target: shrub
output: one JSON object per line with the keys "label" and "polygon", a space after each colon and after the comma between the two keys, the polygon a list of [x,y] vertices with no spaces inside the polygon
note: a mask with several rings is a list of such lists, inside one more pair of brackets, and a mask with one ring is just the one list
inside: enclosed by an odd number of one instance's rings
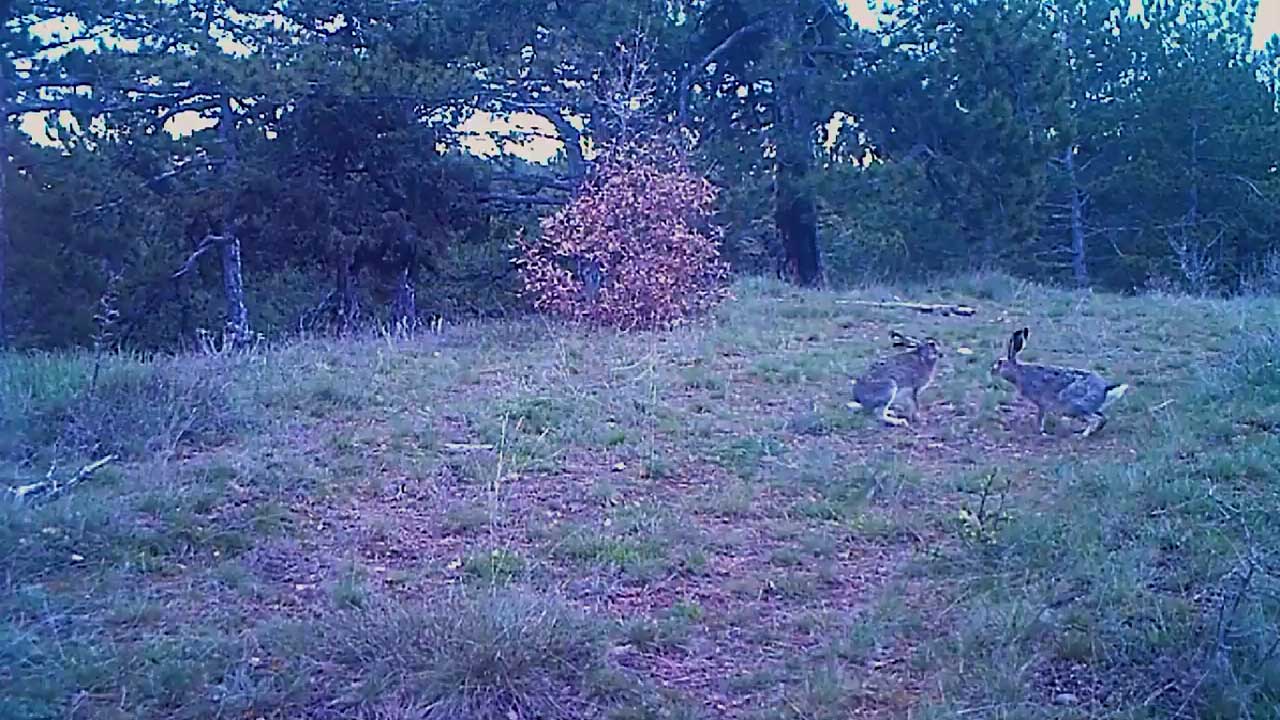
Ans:
{"label": "shrub", "polygon": [[541,233],[535,238],[520,237],[521,255],[517,261],[524,292],[536,309],[560,317],[603,324],[625,329],[669,327],[716,304],[726,296],[727,266],[720,256],[721,229],[712,220],[717,191],[709,181],[693,172],[674,145],[660,141],[645,144],[633,143],[604,150],[593,173],[575,199],[541,223]]}
{"label": "shrub", "polygon": [[1256,261],[1252,269],[1242,274],[1239,281],[1241,294],[1256,296],[1280,296],[1280,249],[1271,249],[1260,259]]}
{"label": "shrub", "polygon": [[306,651],[323,653],[324,661],[349,670],[356,679],[357,696],[385,702],[391,700],[421,709],[422,718],[467,718],[482,720],[512,717],[556,719],[580,717],[595,698],[594,680],[607,673],[606,627],[554,600],[526,593],[501,591],[469,597],[456,597],[434,605],[382,605],[340,613],[313,628],[320,634],[305,636]]}
{"label": "shrub", "polygon": [[1237,423],[1244,423],[1273,430],[1280,428],[1280,330],[1267,328],[1238,331],[1214,368],[1206,372],[1197,390],[1197,401],[1208,407],[1223,408],[1221,415]]}
{"label": "shrub", "polygon": [[219,442],[246,423],[230,398],[229,387],[234,369],[218,361],[144,359],[123,354],[103,356],[97,368],[93,359],[82,354],[64,357],[11,355],[0,359],[0,461],[45,463],[64,453],[70,461],[113,452],[131,460],[174,451],[179,445],[197,446]]}

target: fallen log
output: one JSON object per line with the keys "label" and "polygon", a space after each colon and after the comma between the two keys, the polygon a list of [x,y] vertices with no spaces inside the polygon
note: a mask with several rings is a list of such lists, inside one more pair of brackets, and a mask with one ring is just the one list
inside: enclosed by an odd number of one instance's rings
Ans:
{"label": "fallen log", "polygon": [[494,445],[486,443],[455,443],[451,442],[442,444],[444,450],[454,452],[481,451],[490,450],[494,450]]}
{"label": "fallen log", "polygon": [[9,488],[9,492],[18,500],[25,500],[38,498],[48,500],[53,498],[91,477],[98,470],[119,458],[114,453],[86,465],[65,482],[60,482],[52,478],[52,468],[46,480]]}
{"label": "fallen log", "polygon": [[927,314],[935,314],[943,316],[953,316],[970,317],[976,315],[977,309],[971,306],[951,304],[934,304],[898,301],[871,301],[849,300],[837,300],[836,304],[847,305],[853,305],[891,309],[905,309]]}

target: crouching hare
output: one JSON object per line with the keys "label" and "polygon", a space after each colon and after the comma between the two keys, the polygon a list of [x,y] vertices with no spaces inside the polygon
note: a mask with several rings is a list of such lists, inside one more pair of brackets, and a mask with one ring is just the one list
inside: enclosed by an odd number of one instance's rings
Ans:
{"label": "crouching hare", "polygon": [[[849,408],[870,410],[888,426],[905,426],[917,420],[919,409],[919,393],[933,381],[942,350],[936,340],[930,337],[922,341],[896,332],[891,332],[893,346],[907,350],[877,360],[859,377],[852,381],[853,402],[848,403]],[[910,397],[907,419],[889,414],[889,407],[900,397]]]}

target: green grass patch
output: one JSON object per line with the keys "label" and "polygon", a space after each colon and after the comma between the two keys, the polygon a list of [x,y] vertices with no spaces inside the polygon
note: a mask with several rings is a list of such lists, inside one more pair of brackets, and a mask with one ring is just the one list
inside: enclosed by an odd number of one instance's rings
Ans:
{"label": "green grass patch", "polygon": [[[1280,702],[1280,420],[1280,301],[1088,294],[986,275],[840,294],[747,279],[711,318],[665,334],[601,332],[522,319],[458,324],[446,337],[309,339],[240,355],[155,357],[81,354],[0,356],[0,469],[7,485],[70,476],[87,461],[113,451],[121,458],[55,499],[0,505],[0,717],[699,717],[846,717],[868,712],[921,717],[1268,717]],[[987,371],[1015,325],[1032,327],[1028,360],[1091,368],[1134,386],[1097,438],[1037,435],[1028,405]],[[848,378],[887,349],[889,330],[939,337],[948,350],[917,427],[890,429],[844,407]],[[941,317],[845,303],[894,297],[975,305],[976,318]]]}
{"label": "green grass patch", "polygon": [[355,712],[384,712],[391,707],[408,708],[422,718],[498,718],[502,717],[577,718],[588,708],[620,702],[630,690],[626,683],[618,683],[607,653],[610,627],[551,598],[527,593],[499,591],[460,596],[428,605],[388,605],[338,612],[280,635],[268,649],[285,661],[309,663],[316,657],[333,664],[340,676],[306,690],[313,705],[335,700]]}

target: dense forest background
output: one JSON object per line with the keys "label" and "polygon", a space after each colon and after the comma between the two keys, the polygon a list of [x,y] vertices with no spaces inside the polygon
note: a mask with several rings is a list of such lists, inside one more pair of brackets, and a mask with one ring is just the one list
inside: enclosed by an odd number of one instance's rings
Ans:
{"label": "dense forest background", "polygon": [[[339,331],[394,322],[410,328],[430,318],[520,312],[515,239],[578,192],[601,146],[679,137],[694,168],[721,189],[716,207],[725,257],[737,273],[777,273],[803,286],[917,279],[974,268],[1000,271],[1047,282],[1129,291],[1155,289],[1209,294],[1280,291],[1280,39],[1259,50],[1251,45],[1256,0],[1164,0],[1131,12],[1129,0],[904,0],[879,7],[875,26],[858,25],[838,0],[437,0],[10,0],[0,4],[0,198],[0,346],[48,349],[109,341],[141,348],[175,348],[206,338],[235,342],[302,330]],[[500,151],[531,146],[555,150],[547,163]],[[487,126],[499,153],[477,152]]]}

